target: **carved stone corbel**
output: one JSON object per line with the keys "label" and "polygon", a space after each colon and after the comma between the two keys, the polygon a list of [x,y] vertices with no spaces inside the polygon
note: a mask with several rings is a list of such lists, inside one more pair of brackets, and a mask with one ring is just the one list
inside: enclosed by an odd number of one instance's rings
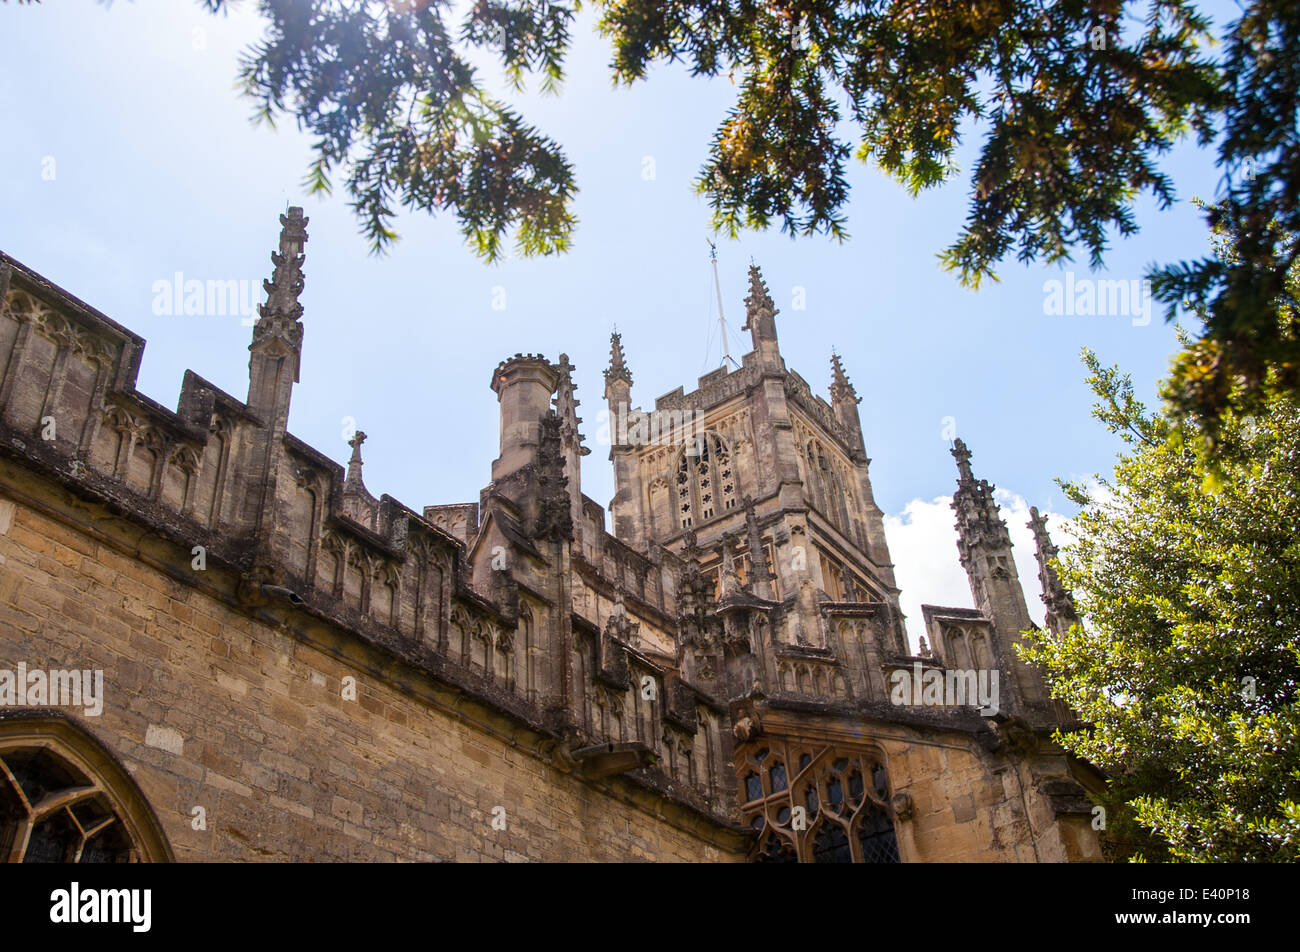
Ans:
{"label": "carved stone corbel", "polygon": [[911,820],[914,814],[914,802],[909,792],[901,791],[894,794],[891,800],[891,804],[894,814],[899,821],[907,821]]}

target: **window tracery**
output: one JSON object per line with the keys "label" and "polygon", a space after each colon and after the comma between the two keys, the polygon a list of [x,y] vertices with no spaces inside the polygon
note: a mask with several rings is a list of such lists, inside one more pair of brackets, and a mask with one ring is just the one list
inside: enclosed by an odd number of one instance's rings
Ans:
{"label": "window tracery", "polygon": [[680,528],[686,528],[712,519],[721,513],[737,506],[737,483],[730,452],[720,437],[715,432],[709,431],[681,451],[673,481],[675,504]]}
{"label": "window tracery", "polygon": [[741,758],[740,793],[744,822],[759,835],[753,858],[761,862],[847,862],[900,863],[887,774],[880,755],[870,751],[839,752],[833,748],[799,749],[787,744],[762,746]]}
{"label": "window tracery", "polygon": [[111,763],[95,741],[62,720],[0,724],[0,860],[15,863],[119,863],[171,859],[157,822],[133,784],[117,764]]}

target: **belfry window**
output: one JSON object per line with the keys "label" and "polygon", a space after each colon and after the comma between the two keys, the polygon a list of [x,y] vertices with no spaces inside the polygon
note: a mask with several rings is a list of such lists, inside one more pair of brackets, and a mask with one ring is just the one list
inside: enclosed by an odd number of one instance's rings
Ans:
{"label": "belfry window", "polygon": [[711,520],[723,511],[735,508],[737,497],[737,483],[729,452],[720,437],[712,432],[707,432],[683,449],[679,457],[673,483],[679,524],[682,529]]}

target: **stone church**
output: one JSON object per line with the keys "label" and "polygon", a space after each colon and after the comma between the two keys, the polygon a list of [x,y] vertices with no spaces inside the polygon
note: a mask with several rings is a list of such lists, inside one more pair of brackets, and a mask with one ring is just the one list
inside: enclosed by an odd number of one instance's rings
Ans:
{"label": "stone church", "polygon": [[[1051,742],[1052,730],[1073,720],[1012,648],[1032,624],[992,485],[975,477],[968,448],[956,442],[958,555],[969,577],[975,609],[925,606],[919,654],[909,644],[853,388],[836,356],[827,401],[781,359],[775,306],[755,266],[745,307],[752,348],[738,367],[719,369],[640,408],[618,333],[604,377],[617,491],[607,512],[581,490],[584,441],[570,362],[522,353],[500,362],[489,379],[500,408],[500,451],[477,501],[414,508],[365,487],[359,432],[346,470],[286,430],[300,371],[307,218],[289,209],[250,345],[248,396],[239,399],[188,370],[174,413],[135,390],[145,340],[9,257],[0,255],[0,849],[10,861],[469,861],[1058,862],[1102,859],[1089,796],[1103,778]],[[1043,520],[1034,518],[1048,626],[1070,625],[1074,606],[1055,576]]]}

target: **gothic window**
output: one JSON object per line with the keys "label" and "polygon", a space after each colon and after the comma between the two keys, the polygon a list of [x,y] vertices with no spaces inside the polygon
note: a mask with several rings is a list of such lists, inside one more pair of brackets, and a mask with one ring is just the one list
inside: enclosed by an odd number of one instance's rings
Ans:
{"label": "gothic window", "polygon": [[67,721],[51,718],[0,723],[0,861],[23,863],[113,863],[170,860],[170,854],[160,826],[130,776],[97,743]]}
{"label": "gothic window", "polygon": [[710,430],[681,452],[673,482],[675,505],[680,527],[684,528],[713,519],[722,512],[735,508],[738,496],[736,478],[729,451],[719,436]]}
{"label": "gothic window", "polygon": [[[829,748],[801,750],[785,744],[772,744],[745,756],[738,750],[744,822],[758,834],[753,860],[763,862],[900,862],[887,773],[878,754],[865,750],[846,751]],[[791,776],[786,766],[797,763],[798,768]]]}

